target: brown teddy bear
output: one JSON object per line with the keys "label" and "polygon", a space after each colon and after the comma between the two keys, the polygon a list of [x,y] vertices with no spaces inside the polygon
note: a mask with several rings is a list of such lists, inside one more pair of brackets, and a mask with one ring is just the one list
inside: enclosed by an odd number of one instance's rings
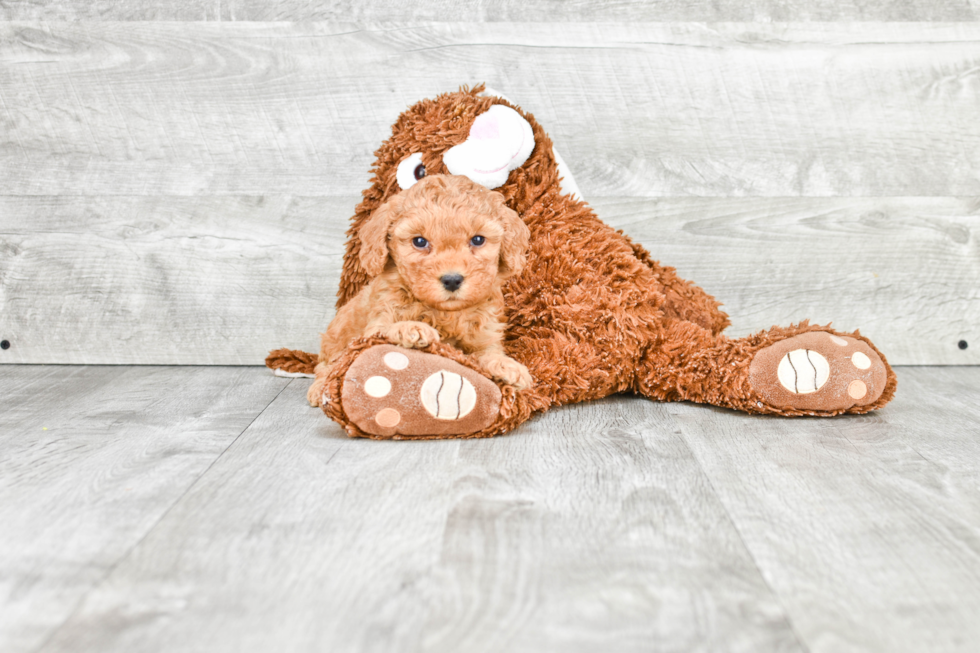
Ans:
{"label": "brown teddy bear", "polygon": [[[734,339],[721,334],[730,322],[713,297],[652,259],[646,250],[600,220],[578,194],[546,134],[533,117],[502,97],[484,94],[482,85],[419,102],[403,113],[376,154],[373,179],[352,219],[338,296],[339,309],[371,280],[361,263],[361,231],[375,210],[428,174],[461,175],[500,193],[531,231],[526,266],[503,285],[507,324],[504,346],[507,355],[528,368],[534,385],[521,390],[493,378],[478,359],[442,341],[414,349],[394,346],[380,336],[355,339],[328,369],[321,407],[351,435],[380,438],[486,437],[508,432],[536,413],[561,405],[632,391],[660,401],[694,401],[753,413],[828,416],[877,410],[893,398],[898,381],[882,353],[858,332],[844,333],[805,322]],[[265,360],[269,367],[286,374],[312,374],[318,357],[303,352],[276,350]]]}

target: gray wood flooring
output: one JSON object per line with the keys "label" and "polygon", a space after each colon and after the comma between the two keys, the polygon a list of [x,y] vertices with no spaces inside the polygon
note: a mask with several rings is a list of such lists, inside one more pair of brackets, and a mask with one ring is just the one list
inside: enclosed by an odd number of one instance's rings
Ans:
{"label": "gray wood flooring", "polygon": [[274,378],[265,369],[216,367],[57,367],[12,365],[0,368],[0,644],[3,653],[73,651],[530,651],[821,651],[977,651],[980,642],[980,367],[901,367],[899,397],[878,414],[825,420],[755,417],[689,404],[660,404],[628,396],[554,410],[507,436],[485,441],[387,442],[353,440],[303,401],[306,381]]}

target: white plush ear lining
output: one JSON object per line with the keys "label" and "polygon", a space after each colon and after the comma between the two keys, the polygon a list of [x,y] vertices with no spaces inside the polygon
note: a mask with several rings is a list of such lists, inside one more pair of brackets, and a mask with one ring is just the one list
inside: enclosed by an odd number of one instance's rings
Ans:
{"label": "white plush ear lining", "polygon": [[506,182],[509,172],[521,166],[531,154],[535,143],[533,133],[529,123],[514,110],[502,105],[495,105],[477,117],[472,126],[466,141],[448,150],[443,156],[443,162],[452,174],[465,175],[475,182],[491,189],[498,188]]}
{"label": "white plush ear lining", "polygon": [[[563,159],[559,154],[557,150],[553,146],[553,154],[557,164],[560,178],[560,185],[563,193],[570,195],[573,199],[578,200],[582,199],[581,193],[572,173]],[[480,93],[480,96],[485,96],[498,97],[514,105],[514,102],[501,93],[493,89],[486,87],[484,91]]]}
{"label": "white plush ear lining", "polygon": [[560,180],[560,186],[563,193],[568,195],[575,200],[582,200],[581,194],[572,174],[567,165],[556,149],[553,146],[553,154],[557,164]]}

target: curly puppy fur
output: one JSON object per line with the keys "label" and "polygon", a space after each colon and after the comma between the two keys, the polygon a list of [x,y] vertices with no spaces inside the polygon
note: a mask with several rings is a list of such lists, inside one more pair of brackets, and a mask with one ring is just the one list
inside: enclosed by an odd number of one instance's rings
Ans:
{"label": "curly puppy fur", "polygon": [[462,176],[430,175],[377,209],[359,230],[361,267],[374,278],[341,308],[322,337],[315,379],[308,392],[309,404],[319,407],[330,368],[354,339],[379,335],[405,348],[425,348],[431,343],[442,341],[476,357],[493,378],[522,390],[533,383],[526,367],[506,356],[502,345],[506,323],[502,286],[505,280],[519,273],[525,266],[530,231],[516,213],[505,205],[504,197]]}

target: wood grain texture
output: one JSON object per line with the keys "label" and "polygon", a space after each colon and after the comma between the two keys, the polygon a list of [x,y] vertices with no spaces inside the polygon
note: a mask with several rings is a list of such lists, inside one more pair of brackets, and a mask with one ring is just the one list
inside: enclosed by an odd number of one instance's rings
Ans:
{"label": "wood grain texture", "polygon": [[[859,329],[883,349],[890,362],[898,364],[980,364],[980,311],[980,201],[976,198],[851,198],[827,199],[769,198],[693,199],[595,201],[598,214],[648,248],[661,261],[676,266],[683,277],[692,280],[722,301],[734,324],[726,333],[736,337],[775,325],[784,325],[806,319],[848,331]],[[967,343],[968,349],[959,349],[960,340]]]}
{"label": "wood grain texture", "polygon": [[535,653],[541,651],[804,651],[779,605],[775,602],[714,495],[709,479],[702,474],[663,405],[626,396],[560,409],[531,421],[505,440],[472,441],[461,444],[440,562],[433,571],[434,588],[419,651],[505,651]]}
{"label": "wood grain texture", "polygon": [[[313,351],[332,316],[347,224],[357,198],[273,197],[0,197],[0,337],[13,345],[0,353],[0,362],[40,363],[259,364],[270,349],[285,346]],[[896,364],[980,364],[980,201],[974,198],[719,198],[605,199],[592,202],[599,216],[644,244],[655,256],[720,299],[733,319],[732,336],[808,318],[849,330],[862,328]]]}
{"label": "wood grain texture", "polygon": [[3,399],[0,428],[0,649],[7,653],[34,651],[71,615],[87,592],[99,584],[264,408],[275,398],[287,383],[258,369],[194,368],[47,367],[5,366],[0,374],[0,395]]}
{"label": "wood grain texture", "polygon": [[483,441],[383,442],[352,440],[304,402],[306,382],[275,379],[264,371],[208,368],[7,367],[0,378],[5,405],[0,432],[0,611],[0,649],[6,652],[217,651],[765,651],[970,652],[980,647],[980,496],[980,440],[980,367],[903,368],[897,400],[873,415],[827,419],[782,419],[685,404],[659,404],[627,396],[552,410],[505,437]]}
{"label": "wood grain texture", "polygon": [[513,436],[484,442],[378,442],[349,440],[319,412],[304,406],[305,383],[294,382],[87,600],[41,651],[244,651],[248,650],[413,651],[710,651],[803,651],[695,462],[659,406],[638,398],[573,408],[542,417]]}
{"label": "wood grain texture", "polygon": [[973,23],[600,23],[440,23],[422,24],[277,23],[31,22],[0,24],[0,169],[0,194],[251,194],[350,195],[363,190],[373,152],[399,113],[414,101],[483,80],[534,113],[553,137],[587,196],[753,196],[980,195],[980,72],[980,25]]}
{"label": "wood grain texture", "polygon": [[980,421],[978,368],[901,368],[897,400],[875,415],[829,420],[772,420],[677,405],[672,412],[686,439],[707,474],[757,563],[787,611],[798,634],[812,653],[848,651],[975,651],[980,645],[980,626],[974,616],[980,612],[980,499],[978,495],[980,448],[976,425]]}
{"label": "wood grain texture", "polygon": [[544,0],[530,3],[513,0],[428,0],[424,2],[401,2],[393,0],[279,0],[273,3],[262,0],[181,0],[170,2],[122,2],[107,0],[83,2],[68,0],[1,0],[0,20],[69,20],[298,21],[319,20],[342,21],[440,21],[493,22],[653,21],[962,21],[978,20],[980,13],[974,1],[944,2],[918,0],[858,2],[854,0],[811,0],[805,3],[773,0],[697,0],[690,2],[674,0]]}
{"label": "wood grain texture", "polygon": [[284,345],[314,350],[332,315],[343,252],[345,226],[354,205],[353,199],[274,197],[218,197],[0,198],[0,244],[5,255],[0,260],[0,332],[12,345],[0,358],[6,362],[182,364],[260,364],[269,350]]}
{"label": "wood grain texture", "polygon": [[438,558],[448,502],[446,495],[459,442],[445,441],[401,447],[394,443],[349,440],[341,429],[302,401],[308,384],[295,380],[186,497],[114,572],[42,650],[105,651],[161,650],[202,651],[322,650],[326,641],[331,651],[386,650],[413,638],[424,603],[420,582]]}

